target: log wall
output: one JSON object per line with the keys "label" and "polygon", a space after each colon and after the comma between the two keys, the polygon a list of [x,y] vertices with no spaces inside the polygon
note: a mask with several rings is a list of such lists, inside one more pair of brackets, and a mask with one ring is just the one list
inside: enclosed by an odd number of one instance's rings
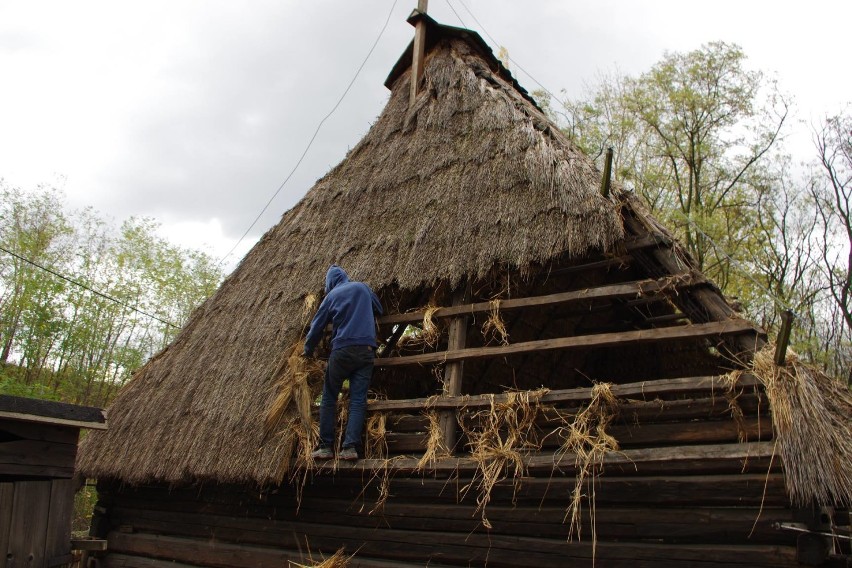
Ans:
{"label": "log wall", "polygon": [[[765,397],[747,377],[735,391],[720,390],[717,382],[697,379],[674,381],[661,393],[648,386],[647,400],[630,385],[619,386],[627,393],[607,431],[619,441],[620,450],[607,454],[599,471],[584,483],[579,538],[566,520],[578,473],[573,456],[560,453],[554,430],[583,405],[584,390],[551,393],[535,424],[542,448],[525,456],[526,470],[516,479],[512,470],[504,470],[505,479],[494,486],[483,512],[478,465],[466,454],[440,460],[425,472],[418,469],[417,456],[422,455],[427,420],[400,402],[390,401],[372,412],[389,411],[387,443],[389,460],[365,459],[352,463],[316,465],[300,488],[289,485],[263,489],[213,484],[169,489],[162,486],[131,488],[102,479],[96,536],[110,540],[106,566],[140,567],[177,566],[280,566],[291,560],[306,564],[331,556],[341,547],[354,556],[351,566],[606,566],[640,568],[655,566],[797,566],[797,534],[777,527],[795,521],[797,515],[789,506],[780,459],[775,454]],[[848,515],[840,512],[833,521],[848,530]]]}

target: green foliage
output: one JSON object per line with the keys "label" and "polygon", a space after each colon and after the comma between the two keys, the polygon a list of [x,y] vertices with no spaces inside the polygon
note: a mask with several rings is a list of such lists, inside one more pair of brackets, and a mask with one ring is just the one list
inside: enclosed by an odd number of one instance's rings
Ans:
{"label": "green foliage", "polygon": [[823,129],[816,133],[822,173],[821,182],[798,178],[780,147],[781,134],[787,120],[788,107],[776,84],[760,72],[747,69],[745,54],[739,46],[715,41],[689,53],[668,53],[648,71],[633,77],[617,73],[601,76],[596,86],[582,100],[570,101],[561,109],[554,109],[546,97],[544,108],[550,117],[559,120],[568,136],[590,156],[600,158],[609,146],[615,150],[614,179],[643,198],[655,215],[679,238],[702,271],[714,280],[729,296],[737,297],[747,314],[770,331],[776,326],[780,307],[791,307],[800,318],[794,333],[793,346],[812,361],[839,376],[852,378],[851,315],[847,327],[843,323],[850,306],[852,230],[842,229],[850,218],[849,195],[849,178],[852,141],[841,141],[852,126],[836,128],[845,118],[828,119]]}
{"label": "green foliage", "polygon": [[[195,307],[214,291],[223,274],[210,256],[174,246],[157,235],[158,224],[149,219],[128,218],[117,230],[91,209],[69,213],[59,192],[44,188],[28,193],[0,184],[0,246],[8,252],[0,252],[0,363],[14,362],[19,371],[5,375],[3,392],[105,406],[117,390],[142,363],[169,343]],[[32,263],[65,277],[58,277]]]}

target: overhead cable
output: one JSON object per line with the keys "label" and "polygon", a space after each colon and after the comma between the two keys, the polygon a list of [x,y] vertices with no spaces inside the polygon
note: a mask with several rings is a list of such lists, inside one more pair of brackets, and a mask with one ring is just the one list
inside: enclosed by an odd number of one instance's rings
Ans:
{"label": "overhead cable", "polygon": [[20,260],[70,283],[86,290],[135,312],[153,319],[176,329],[180,327],[155,315],[146,312],[109,295],[94,289],[84,284],[20,255],[1,246],[0,250]]}
{"label": "overhead cable", "polygon": [[320,121],[308,143],[295,165],[246,230],[234,246],[230,249],[228,253],[222,257],[218,264],[221,265],[236,249],[256,224],[260,218],[266,211],[270,205],[295,173],[310,149],[320,130],[328,118],[330,118],[340,105],[348,93],[375,49],[386,29],[398,0],[394,0],[385,22],[372,46],[364,59],[358,68],[354,76],[336,103],[324,118]]}

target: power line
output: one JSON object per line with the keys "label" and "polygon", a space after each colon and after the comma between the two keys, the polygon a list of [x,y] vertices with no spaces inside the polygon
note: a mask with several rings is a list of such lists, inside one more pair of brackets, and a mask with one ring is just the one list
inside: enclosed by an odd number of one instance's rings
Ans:
{"label": "power line", "polygon": [[343,93],[329,113],[321,120],[296,164],[278,188],[270,198],[237,242],[230,250],[219,262],[219,266],[231,255],[245,238],[283,188],[288,182],[294,174],[302,162],[311,147],[324,123],[337,109],[348,93],[375,49],[386,29],[398,0],[394,0],[385,22],[372,46]]}
{"label": "power line", "polygon": [[59,273],[34,261],[26,258],[1,246],[0,250],[20,260],[49,273],[59,278],[99,296],[122,306],[128,309],[158,321],[162,323],[177,329],[178,326],[155,315],[146,312],[109,295],[94,289],[80,282]]}

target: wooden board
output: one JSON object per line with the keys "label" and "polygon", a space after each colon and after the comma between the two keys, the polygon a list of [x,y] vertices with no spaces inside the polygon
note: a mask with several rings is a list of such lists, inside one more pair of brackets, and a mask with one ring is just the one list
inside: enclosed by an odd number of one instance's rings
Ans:
{"label": "wooden board", "polygon": [[[728,378],[721,376],[702,376],[637,382],[610,386],[611,393],[618,398],[639,398],[647,400],[659,397],[703,391],[716,392],[721,396],[728,391],[731,385]],[[368,401],[368,411],[421,410],[426,407],[438,409],[467,407],[472,408],[487,407],[494,403],[504,403],[510,395],[503,393],[498,394],[468,395],[457,397],[447,397]],[[549,391],[538,399],[541,404],[549,404],[573,402],[580,403],[591,401],[593,388],[576,388]],[[735,387],[751,387],[760,385],[760,381],[751,375],[742,375]]]}
{"label": "wooden board", "polygon": [[573,349],[612,348],[626,344],[641,344],[660,341],[695,339],[734,334],[756,333],[754,326],[746,320],[733,319],[725,321],[683,326],[597,334],[531,341],[501,346],[471,348],[406,356],[377,359],[376,366],[385,368],[408,365],[419,365],[487,358],[502,357],[526,353]]}
{"label": "wooden board", "polygon": [[[651,279],[617,284],[541,296],[501,300],[499,306],[501,312],[533,307],[541,307],[595,300],[640,297],[648,295],[656,295],[667,290],[674,290],[689,283],[689,277],[685,275],[680,282],[667,278],[656,280]],[[462,304],[439,308],[430,314],[434,318],[447,318],[462,315],[471,315],[490,312],[493,307],[490,302],[478,302],[470,304]],[[376,319],[380,325],[422,322],[426,311],[415,311],[406,313],[387,315]]]}
{"label": "wooden board", "polygon": [[51,483],[50,505],[45,546],[45,553],[47,558],[58,558],[71,554],[71,525],[74,512],[74,488],[72,479],[54,479]]}
{"label": "wooden board", "polygon": [[[540,566],[591,565],[593,557],[608,566],[693,566],[698,562],[714,562],[731,566],[795,566],[795,547],[762,545],[690,544],[675,546],[662,544],[598,542],[595,551],[590,543],[507,535],[404,531],[386,529],[373,532],[374,538],[366,541],[357,528],[313,525],[309,533],[296,533],[291,537],[311,548],[314,555],[328,556],[344,544],[348,550],[365,556],[404,561],[419,561],[425,565],[435,561],[453,564],[501,566]],[[250,566],[261,568],[279,566],[293,557],[292,553],[263,546],[230,543],[215,539],[177,537],[136,533],[113,532],[109,534],[110,549],[127,554],[140,554],[217,567]]]}
{"label": "wooden board", "polygon": [[47,559],[44,553],[49,518],[52,481],[16,481],[15,486],[15,491],[13,503],[12,522],[7,551],[7,565],[16,566],[42,566]]}
{"label": "wooden board", "polygon": [[10,535],[13,519],[13,510],[15,487],[14,483],[10,482],[0,483],[0,556],[5,556],[8,552]]}

